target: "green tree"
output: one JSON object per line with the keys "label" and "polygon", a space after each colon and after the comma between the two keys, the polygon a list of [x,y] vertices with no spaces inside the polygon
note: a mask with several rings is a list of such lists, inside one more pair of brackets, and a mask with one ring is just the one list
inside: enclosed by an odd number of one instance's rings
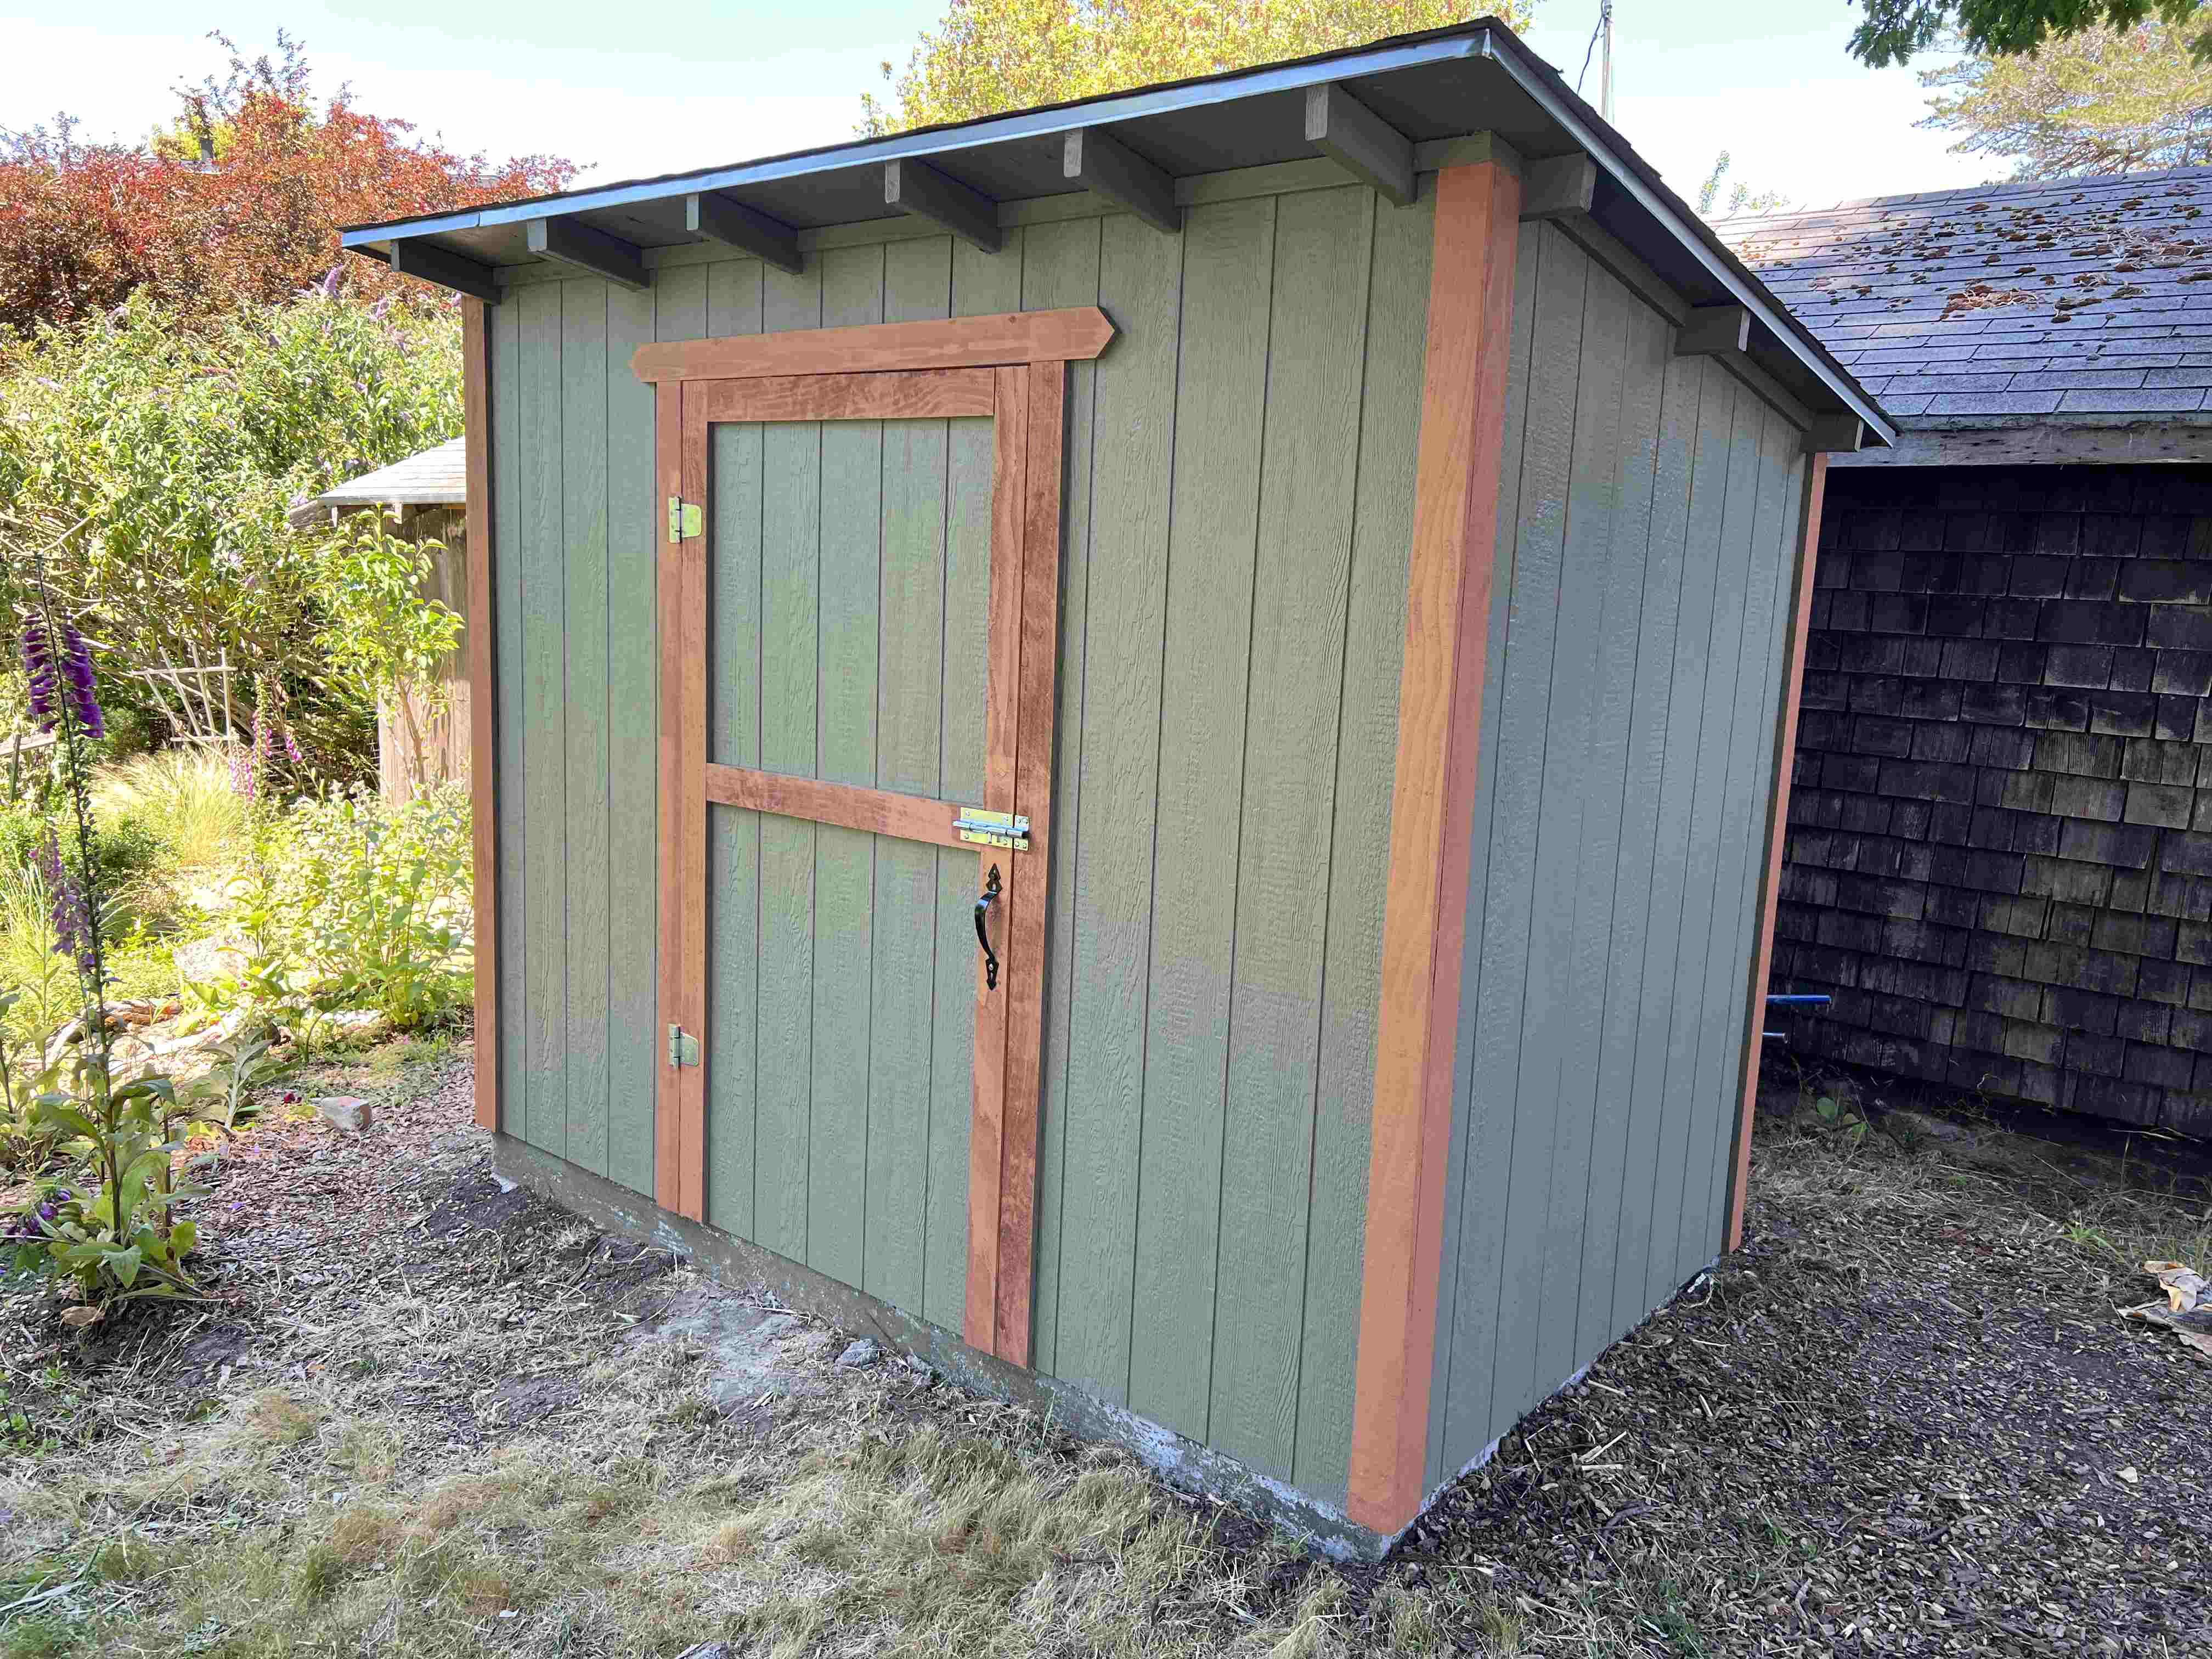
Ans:
{"label": "green tree", "polygon": [[862,133],[874,136],[1285,59],[1494,14],[1516,29],[1525,27],[1540,0],[1513,0],[1472,8],[1455,0],[1322,0],[1322,3],[1285,3],[1285,0],[1213,0],[1213,3],[1174,3],[1172,0],[954,0],[936,29],[923,34],[902,74],[888,61],[881,70],[894,94],[886,103],[864,94]]}
{"label": "green tree", "polygon": [[1940,91],[1929,100],[1932,112],[1921,125],[1962,134],[1953,150],[2004,157],[2022,179],[2116,173],[2197,165],[2212,161],[2212,65],[2197,55],[2187,31],[2171,21],[2150,21],[2126,29],[2094,29],[2050,40],[2033,55],[1971,58],[1954,66],[1922,72],[1922,83]]}
{"label": "green tree", "polygon": [[[2179,27],[2196,19],[2209,0],[1858,0],[1865,17],[1851,36],[1850,54],[1875,68],[1904,63],[1917,53],[1947,46],[1954,35],[1966,50],[1978,56],[2002,57],[2037,53],[2050,38],[2063,38],[2096,28],[2130,29],[2153,17]],[[2194,33],[2191,43],[2198,57],[2212,57],[2212,28]]]}
{"label": "green tree", "polygon": [[1713,212],[1733,163],[1729,151],[1720,151],[1711,169],[1699,187],[1696,208],[1702,217],[1724,217],[1778,211],[1790,205],[1788,199],[1780,191],[1770,190],[1755,191],[1740,179],[1729,186],[1725,204],[1717,216]]}

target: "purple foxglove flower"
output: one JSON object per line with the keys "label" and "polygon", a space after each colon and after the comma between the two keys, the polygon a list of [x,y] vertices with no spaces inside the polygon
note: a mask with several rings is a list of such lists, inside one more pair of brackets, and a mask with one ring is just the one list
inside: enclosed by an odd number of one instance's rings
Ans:
{"label": "purple foxglove flower", "polygon": [[51,639],[41,617],[35,615],[26,619],[21,629],[21,642],[27,683],[30,714],[45,732],[52,733],[57,683]]}
{"label": "purple foxglove flower", "polygon": [[59,670],[69,684],[70,706],[82,733],[95,740],[104,736],[104,719],[97,696],[88,644],[73,625],[64,623],[62,629],[64,649]]}
{"label": "purple foxglove flower", "polygon": [[97,968],[96,940],[90,906],[82,884],[67,870],[54,832],[51,829],[40,860],[41,871],[52,896],[50,915],[54,933],[54,952],[72,960],[82,974],[90,975]]}

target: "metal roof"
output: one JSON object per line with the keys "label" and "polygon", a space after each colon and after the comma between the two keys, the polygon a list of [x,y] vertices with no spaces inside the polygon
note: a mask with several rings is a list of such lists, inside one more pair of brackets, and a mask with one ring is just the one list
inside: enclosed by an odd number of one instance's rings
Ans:
{"label": "metal roof", "polygon": [[1878,442],[1894,436],[1892,422],[1815,337],[1566,82],[1494,18],[1287,62],[758,160],[344,230],[343,246],[385,260],[402,244],[466,260],[487,291],[498,268],[538,264],[551,220],[582,228],[635,251],[647,281],[658,251],[710,240],[690,228],[688,197],[718,196],[794,233],[904,217],[886,198],[886,163],[922,161],[1004,215],[1008,204],[1084,195],[1061,165],[1068,134],[1101,131],[1171,179],[1314,159],[1321,149],[1305,136],[1306,91],[1332,83],[1414,145],[1490,131],[1531,161],[1583,152],[1596,164],[1590,216],[1691,305],[1740,305],[1751,314],[1750,357],[1811,409],[1856,415]]}
{"label": "metal roof", "polygon": [[2013,425],[2087,427],[2142,423],[2212,424],[2212,167],[2150,173],[2023,181],[1856,201],[1724,222],[1715,227],[1907,430],[1929,431]]}

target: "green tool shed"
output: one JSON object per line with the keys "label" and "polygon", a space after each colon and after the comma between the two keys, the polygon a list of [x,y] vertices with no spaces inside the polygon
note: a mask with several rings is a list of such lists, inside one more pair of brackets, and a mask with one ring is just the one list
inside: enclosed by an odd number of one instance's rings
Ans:
{"label": "green tool shed", "polygon": [[1507,1428],[1733,1242],[1822,453],[1890,438],[1881,411],[1618,137],[1501,26],[1486,21],[1319,58],[750,163],[347,232],[348,246],[465,295],[480,1115],[510,1176],[893,1340],[1347,1550],[1378,1549]]}

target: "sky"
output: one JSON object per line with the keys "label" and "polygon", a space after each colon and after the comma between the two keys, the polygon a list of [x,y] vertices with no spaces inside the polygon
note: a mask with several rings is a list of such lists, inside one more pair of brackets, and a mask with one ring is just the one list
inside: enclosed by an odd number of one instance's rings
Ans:
{"label": "sky", "polygon": [[[583,6],[568,0],[103,0],[97,26],[82,21],[92,8],[0,0],[0,127],[27,128],[64,111],[82,119],[84,137],[137,139],[173,109],[172,87],[221,70],[225,55],[205,35],[221,28],[252,54],[270,46],[279,26],[305,42],[323,90],[349,82],[362,109],[408,118],[461,152],[556,153],[589,165],[579,182],[601,182],[717,164],[839,140],[854,134],[862,92],[882,88],[881,62],[903,62],[916,36],[942,13],[945,0],[817,0],[807,8],[664,0]],[[1858,12],[1836,0],[1616,0],[1615,123],[1680,192],[1689,198],[1723,149],[1734,158],[1731,176],[1802,204],[1970,185],[2002,174],[1997,163],[1948,154],[1948,136],[1916,128],[1926,100],[1913,70],[1868,70],[1847,58],[1844,44]],[[1528,43],[1575,79],[1599,0],[1542,0]],[[1595,102],[1598,71],[1593,63],[1583,90]]]}

